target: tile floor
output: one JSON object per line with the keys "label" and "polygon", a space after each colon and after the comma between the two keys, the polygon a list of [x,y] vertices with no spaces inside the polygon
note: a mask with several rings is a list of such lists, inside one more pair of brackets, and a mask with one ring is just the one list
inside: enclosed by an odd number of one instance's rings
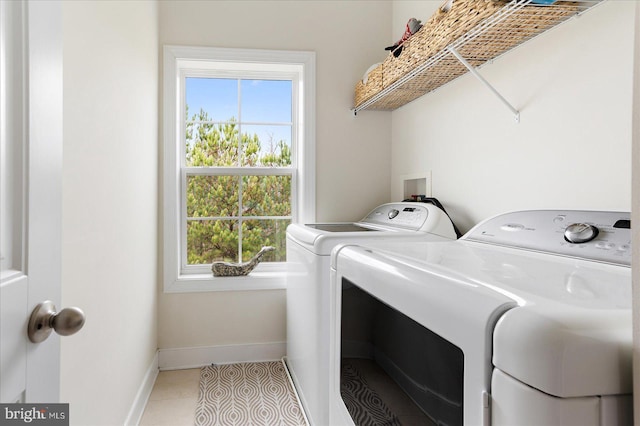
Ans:
{"label": "tile floor", "polygon": [[161,371],[158,376],[141,420],[138,426],[192,426],[194,422],[195,412],[199,391],[200,368],[194,369],[166,371]]}

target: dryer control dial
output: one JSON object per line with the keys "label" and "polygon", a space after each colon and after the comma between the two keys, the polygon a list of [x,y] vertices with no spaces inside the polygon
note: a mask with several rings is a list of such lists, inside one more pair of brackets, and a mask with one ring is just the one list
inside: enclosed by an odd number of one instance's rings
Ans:
{"label": "dryer control dial", "polygon": [[577,244],[581,243],[585,243],[595,239],[599,232],[598,228],[592,225],[584,223],[573,223],[566,228],[564,234],[566,241]]}
{"label": "dryer control dial", "polygon": [[395,209],[391,209],[388,213],[388,217],[389,219],[393,219],[399,214],[399,210]]}

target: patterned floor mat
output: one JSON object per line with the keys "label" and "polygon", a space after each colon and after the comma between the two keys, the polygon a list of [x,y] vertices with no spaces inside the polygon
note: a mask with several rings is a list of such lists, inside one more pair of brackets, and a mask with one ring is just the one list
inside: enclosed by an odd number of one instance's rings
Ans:
{"label": "patterned floor mat", "polygon": [[303,426],[307,424],[297,398],[295,394],[282,361],[274,362],[246,363],[207,366],[201,369],[200,390],[195,418],[195,426]]}

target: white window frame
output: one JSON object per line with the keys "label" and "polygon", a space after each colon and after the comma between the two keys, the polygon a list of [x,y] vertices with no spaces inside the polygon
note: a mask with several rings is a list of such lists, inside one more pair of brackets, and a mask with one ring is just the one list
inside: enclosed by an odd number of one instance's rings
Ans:
{"label": "white window frame", "polygon": [[[298,119],[298,132],[292,136],[292,222],[315,223],[315,52],[309,52],[174,46],[163,46],[163,90],[163,158],[163,261],[164,289],[165,293],[211,291],[280,289],[285,288],[286,263],[262,264],[247,277],[213,277],[212,273],[202,268],[184,265],[182,254],[186,248],[181,246],[186,226],[185,213],[181,200],[184,195],[184,177],[187,171],[194,172],[182,165],[185,127],[183,85],[185,77],[233,75],[236,79],[238,69],[242,69],[242,78],[261,78],[274,75],[277,70],[281,75],[291,77],[294,87],[293,115]],[[228,172],[236,174],[241,171],[230,168]],[[256,174],[261,174],[260,168],[256,168]]]}

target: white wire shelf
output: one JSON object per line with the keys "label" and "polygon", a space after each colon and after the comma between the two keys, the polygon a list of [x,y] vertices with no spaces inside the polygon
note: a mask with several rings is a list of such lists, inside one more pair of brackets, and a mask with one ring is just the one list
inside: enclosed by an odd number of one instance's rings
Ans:
{"label": "white wire shelf", "polygon": [[530,0],[512,0],[492,15],[452,42],[448,46],[425,60],[392,83],[385,86],[381,90],[352,109],[353,114],[366,110],[380,110],[387,111],[394,110],[454,80],[469,71],[482,81],[514,114],[516,121],[519,121],[519,112],[505,99],[477,72],[477,68],[535,37],[584,12],[605,0],[558,1],[552,4],[543,5],[534,3]]}

